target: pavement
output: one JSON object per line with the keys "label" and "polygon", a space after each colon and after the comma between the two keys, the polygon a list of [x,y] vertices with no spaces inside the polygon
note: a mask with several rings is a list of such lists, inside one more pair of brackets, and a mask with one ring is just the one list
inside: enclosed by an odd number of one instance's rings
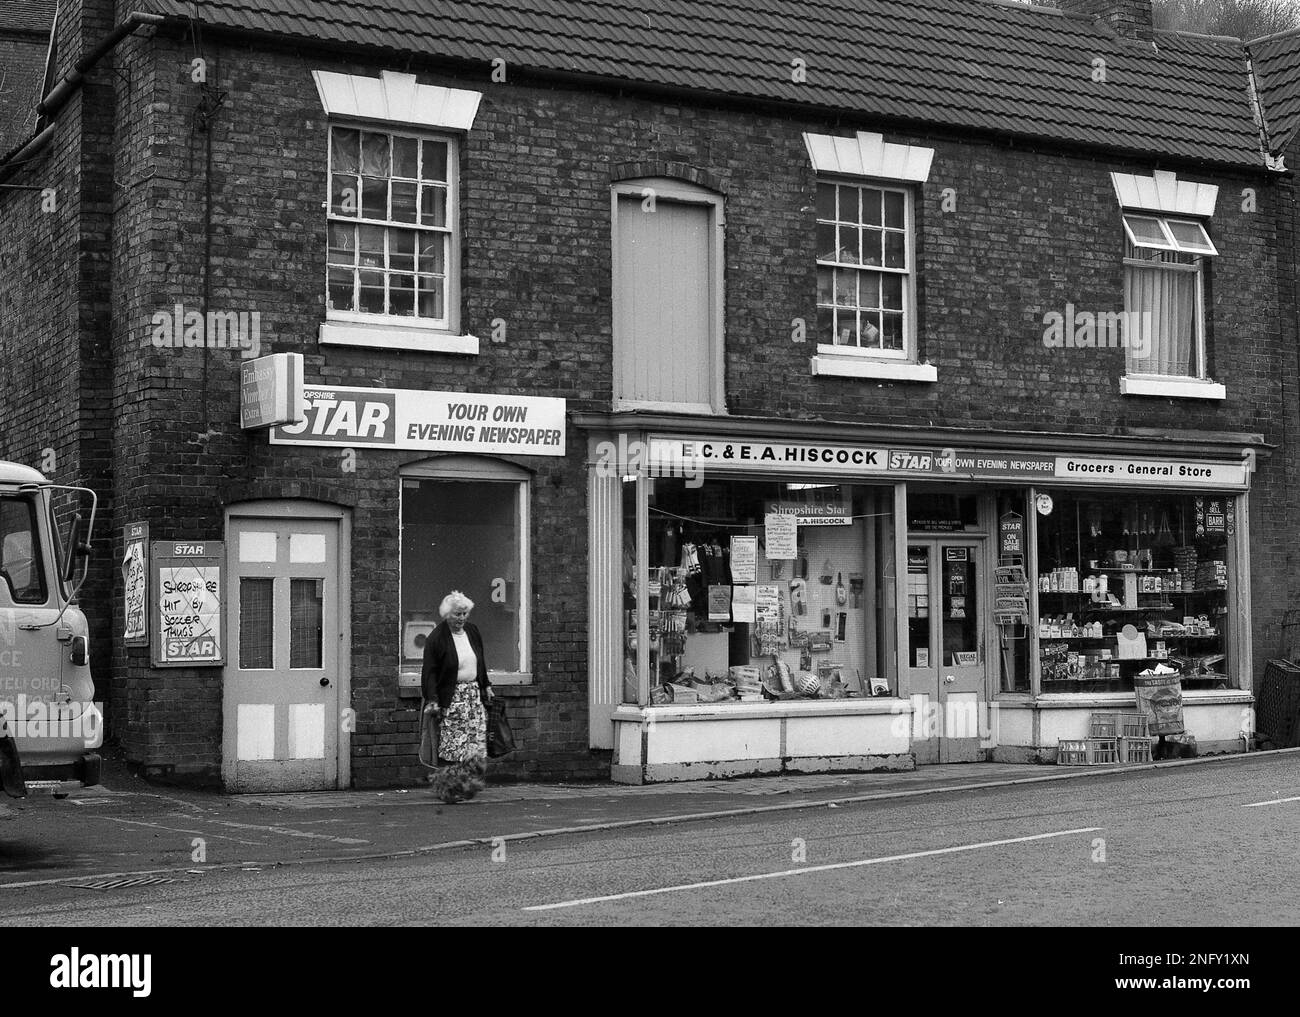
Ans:
{"label": "pavement", "polygon": [[1081,767],[979,763],[924,766],[910,772],[791,775],[636,786],[601,783],[495,783],[473,801],[447,806],[425,789],[239,795],[150,785],[116,762],[107,759],[102,785],[77,791],[61,801],[42,794],[0,805],[0,889],[128,876],[399,858],[508,841],[814,808],[832,808],[893,798],[969,792],[985,788],[1069,780],[1098,780],[1112,774],[1186,766],[1230,767],[1240,760],[1300,752],[1300,749],[1123,766]]}

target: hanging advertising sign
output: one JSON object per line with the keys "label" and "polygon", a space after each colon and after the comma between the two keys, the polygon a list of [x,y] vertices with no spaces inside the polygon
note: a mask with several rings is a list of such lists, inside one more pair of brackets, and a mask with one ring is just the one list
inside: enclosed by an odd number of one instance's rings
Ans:
{"label": "hanging advertising sign", "polygon": [[427,391],[309,386],[303,390],[302,422],[275,426],[269,433],[270,444],[365,448],[382,448],[490,454],[564,456],[566,400],[556,398]]}
{"label": "hanging advertising sign", "polygon": [[843,498],[830,501],[811,502],[803,501],[769,501],[765,503],[765,515],[777,514],[794,516],[797,526],[832,525],[851,525],[852,521],[848,503]]}
{"label": "hanging advertising sign", "polygon": [[149,543],[148,532],[149,528],[146,522],[127,523],[124,529],[124,557],[122,562],[123,580],[123,641],[126,646],[137,646],[148,645],[148,619]]}
{"label": "hanging advertising sign", "polygon": [[151,543],[153,632],[152,647],[152,664],[157,667],[210,666],[224,664],[224,643],[222,629],[222,575],[224,560],[224,541],[183,542],[162,542]]}
{"label": "hanging advertising sign", "polygon": [[241,366],[241,428],[247,430],[300,422],[303,418],[303,355],[294,353],[279,353],[244,362]]}
{"label": "hanging advertising sign", "polygon": [[1002,515],[999,520],[999,556],[1022,556],[1024,552],[1024,517],[1016,512],[1009,512]]}

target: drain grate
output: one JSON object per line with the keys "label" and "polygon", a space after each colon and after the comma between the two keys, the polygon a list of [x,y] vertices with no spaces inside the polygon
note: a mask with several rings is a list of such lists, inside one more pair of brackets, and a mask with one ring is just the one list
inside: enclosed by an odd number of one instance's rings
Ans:
{"label": "drain grate", "polygon": [[75,888],[102,890],[107,890],[141,886],[165,884],[175,882],[172,878],[152,876],[154,877],[132,877],[98,881],[89,883],[75,884],[69,884]]}

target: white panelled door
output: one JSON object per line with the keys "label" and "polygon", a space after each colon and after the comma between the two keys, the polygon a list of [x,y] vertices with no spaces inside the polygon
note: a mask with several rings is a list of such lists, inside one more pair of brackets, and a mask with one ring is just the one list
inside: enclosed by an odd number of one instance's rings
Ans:
{"label": "white panelled door", "polygon": [[224,675],[223,712],[223,780],[231,792],[332,790],[340,786],[340,626],[339,621],[340,523],[327,518],[230,518],[227,536],[228,573],[227,622],[230,644]]}

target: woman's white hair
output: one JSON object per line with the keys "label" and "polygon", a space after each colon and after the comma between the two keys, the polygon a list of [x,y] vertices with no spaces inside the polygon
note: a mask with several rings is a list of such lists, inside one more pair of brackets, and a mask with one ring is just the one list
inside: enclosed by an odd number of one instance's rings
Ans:
{"label": "woman's white hair", "polygon": [[474,609],[474,602],[459,590],[453,590],[442,600],[439,611],[442,618],[447,618],[451,613],[459,608],[463,608],[468,611]]}

